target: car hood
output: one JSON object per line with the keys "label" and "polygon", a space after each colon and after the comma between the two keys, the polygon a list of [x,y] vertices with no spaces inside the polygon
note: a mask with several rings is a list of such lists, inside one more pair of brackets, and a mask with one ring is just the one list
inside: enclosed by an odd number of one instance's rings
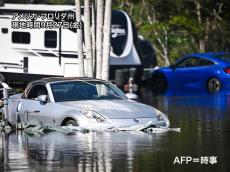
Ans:
{"label": "car hood", "polygon": [[96,111],[97,112],[101,114],[106,116],[106,117],[111,119],[136,118],[151,118],[155,117],[155,113],[154,108],[151,107],[135,101],[127,100],[88,100],[84,101],[77,101],[61,102],[61,104],[65,105],[70,106],[79,110],[87,109]]}

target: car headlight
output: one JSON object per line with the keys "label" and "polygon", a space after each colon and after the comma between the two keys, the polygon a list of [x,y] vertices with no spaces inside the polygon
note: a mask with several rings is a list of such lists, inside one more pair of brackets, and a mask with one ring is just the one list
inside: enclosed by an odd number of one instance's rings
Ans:
{"label": "car headlight", "polygon": [[85,109],[81,111],[84,115],[85,117],[90,119],[94,119],[98,122],[108,122],[107,118],[106,118],[102,115],[97,112],[92,110]]}
{"label": "car headlight", "polygon": [[169,119],[168,118],[165,114],[160,111],[156,109],[155,108],[157,118],[159,122],[165,121],[166,123],[166,127],[169,127],[170,125]]}

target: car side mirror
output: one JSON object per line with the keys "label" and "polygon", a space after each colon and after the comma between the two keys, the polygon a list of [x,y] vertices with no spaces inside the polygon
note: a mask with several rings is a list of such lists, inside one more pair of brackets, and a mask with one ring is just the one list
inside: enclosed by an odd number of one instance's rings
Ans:
{"label": "car side mirror", "polygon": [[37,100],[41,102],[47,102],[47,95],[41,95],[37,97]]}

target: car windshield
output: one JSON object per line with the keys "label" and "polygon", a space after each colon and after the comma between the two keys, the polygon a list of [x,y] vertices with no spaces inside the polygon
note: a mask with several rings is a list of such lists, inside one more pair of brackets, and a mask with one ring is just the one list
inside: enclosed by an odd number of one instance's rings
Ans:
{"label": "car windshield", "polygon": [[120,90],[115,86],[113,84],[100,81],[63,81],[65,82],[50,83],[51,87],[55,101],[56,102],[74,101],[83,100],[100,100],[123,99],[127,99],[123,92]]}

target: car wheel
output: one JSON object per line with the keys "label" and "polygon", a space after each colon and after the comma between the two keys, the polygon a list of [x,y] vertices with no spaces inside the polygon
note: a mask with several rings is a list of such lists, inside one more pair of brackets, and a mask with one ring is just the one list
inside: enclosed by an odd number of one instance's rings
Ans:
{"label": "car wheel", "polygon": [[71,119],[67,121],[66,121],[64,125],[65,126],[78,126],[77,122],[75,120]]}
{"label": "car wheel", "polygon": [[151,79],[151,85],[153,92],[162,94],[166,92],[168,85],[165,77],[164,74],[153,74],[152,78]]}
{"label": "car wheel", "polygon": [[218,92],[220,90],[221,86],[221,82],[216,78],[212,78],[208,80],[207,87],[208,91],[214,93],[214,92]]}

